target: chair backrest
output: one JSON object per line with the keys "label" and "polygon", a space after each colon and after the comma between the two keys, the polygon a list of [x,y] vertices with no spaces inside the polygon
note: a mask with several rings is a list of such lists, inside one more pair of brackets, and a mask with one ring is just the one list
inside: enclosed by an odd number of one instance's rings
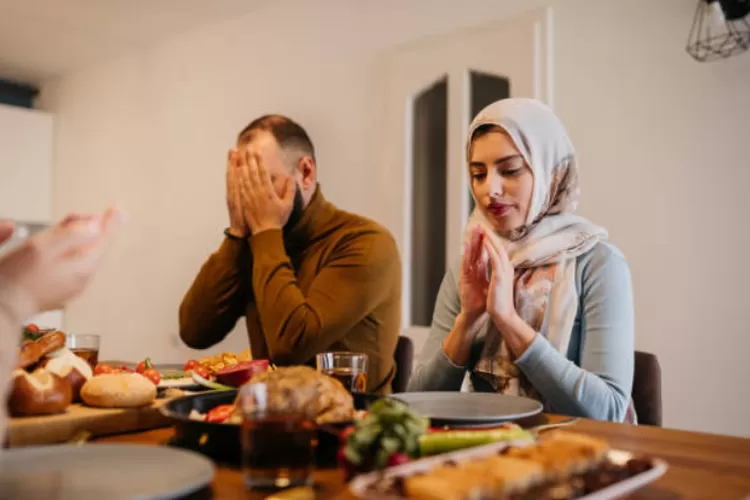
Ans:
{"label": "chair backrest", "polygon": [[396,367],[394,379],[392,381],[392,393],[405,392],[413,368],[414,346],[410,338],[401,335],[398,340],[394,356]]}
{"label": "chair backrest", "polygon": [[662,426],[662,420],[661,368],[657,357],[653,354],[635,350],[635,359],[634,376],[632,392],[632,398],[637,415],[639,424]]}

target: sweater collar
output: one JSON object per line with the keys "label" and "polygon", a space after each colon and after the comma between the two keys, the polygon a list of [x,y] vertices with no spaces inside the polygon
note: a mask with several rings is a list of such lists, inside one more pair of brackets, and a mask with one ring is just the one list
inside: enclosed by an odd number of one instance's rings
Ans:
{"label": "sweater collar", "polygon": [[308,205],[305,209],[302,216],[295,225],[285,232],[284,241],[288,248],[300,249],[305,247],[325,233],[325,229],[331,219],[335,214],[335,208],[331,203],[326,200],[321,191],[320,185],[316,183],[316,189]]}

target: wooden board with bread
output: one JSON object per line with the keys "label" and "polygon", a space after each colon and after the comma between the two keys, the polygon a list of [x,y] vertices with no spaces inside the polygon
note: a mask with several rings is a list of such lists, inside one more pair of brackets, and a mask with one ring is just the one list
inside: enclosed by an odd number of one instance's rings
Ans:
{"label": "wooden board with bread", "polygon": [[158,410],[165,400],[157,400],[157,386],[160,381],[160,374],[149,367],[151,374],[145,369],[139,372],[127,370],[103,369],[98,365],[92,367],[87,361],[66,347],[66,333],[56,330],[41,330],[33,325],[27,325],[24,329],[22,343],[19,350],[19,362],[13,376],[11,391],[7,404],[11,418],[8,431],[8,440],[11,446],[65,442],[83,430],[95,436],[157,427],[169,424]]}
{"label": "wooden board with bread", "polygon": [[[58,329],[43,330],[34,325],[26,325],[19,350],[19,362],[13,374],[13,384],[8,402],[8,409],[11,416],[8,432],[8,441],[11,446],[21,446],[65,442],[84,431],[96,436],[141,430],[169,425],[169,421],[158,410],[169,397],[182,395],[186,383],[192,384],[191,389],[201,387],[195,383],[193,376],[208,382],[210,388],[218,373],[229,372],[228,381],[237,378],[238,369],[241,381],[247,378],[258,368],[250,361],[249,350],[239,353],[226,352],[196,360],[190,360],[176,369],[160,369],[147,358],[138,363],[91,361],[93,365],[66,347],[66,334]],[[245,363],[252,363],[252,367],[246,370],[241,369]]]}

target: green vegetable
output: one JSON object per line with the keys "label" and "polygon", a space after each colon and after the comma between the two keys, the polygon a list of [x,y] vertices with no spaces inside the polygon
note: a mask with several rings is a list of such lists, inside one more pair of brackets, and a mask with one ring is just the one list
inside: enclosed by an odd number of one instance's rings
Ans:
{"label": "green vegetable", "polygon": [[214,390],[221,391],[235,390],[236,388],[217,383],[206,379],[200,376],[193,372],[192,375],[193,380],[198,384],[203,386]]}
{"label": "green vegetable", "polygon": [[417,457],[419,452],[419,437],[427,432],[428,420],[410,411],[407,406],[400,402],[389,398],[378,399],[370,406],[368,415],[357,423],[354,431],[347,438],[344,449],[344,458],[359,469],[372,469],[376,470],[385,468],[390,457],[395,454],[401,452],[411,457]]}
{"label": "green vegetable", "polygon": [[521,440],[534,439],[531,433],[515,425],[513,427],[485,430],[464,430],[444,431],[423,435],[419,438],[420,456],[428,456],[478,446],[495,442],[517,440]]}

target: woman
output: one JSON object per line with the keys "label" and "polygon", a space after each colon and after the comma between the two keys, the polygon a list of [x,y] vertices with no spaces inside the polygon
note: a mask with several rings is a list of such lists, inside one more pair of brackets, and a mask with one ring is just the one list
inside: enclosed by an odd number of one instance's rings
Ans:
{"label": "woman", "polygon": [[574,149],[562,124],[548,107],[532,99],[507,99],[493,103],[480,112],[470,127],[467,146],[468,167],[476,208],[469,221],[461,263],[446,273],[438,295],[430,335],[409,385],[409,391],[459,391],[468,372],[468,390],[527,395],[543,402],[546,411],[605,420],[635,422],[635,414],[630,403],[634,356],[634,325],[631,280],[628,265],[619,251],[605,242],[608,232],[574,213],[579,195]]}
{"label": "woman", "polygon": [[[57,225],[30,238],[0,258],[0,402],[5,402],[11,379],[11,372],[17,363],[19,339],[23,322],[29,317],[42,311],[60,308],[68,300],[79,294],[87,284],[98,266],[108,241],[123,219],[122,213],[115,207],[101,216],[71,215]],[[0,220],[0,245],[7,241],[13,233],[13,224]],[[0,404],[0,444],[5,433],[5,404]]]}

